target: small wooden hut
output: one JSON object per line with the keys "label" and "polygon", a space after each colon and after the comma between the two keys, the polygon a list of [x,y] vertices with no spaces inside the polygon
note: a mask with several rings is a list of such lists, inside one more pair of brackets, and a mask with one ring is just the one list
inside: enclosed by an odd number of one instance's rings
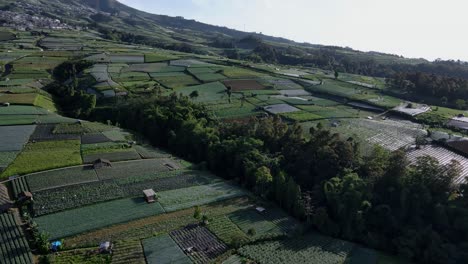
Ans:
{"label": "small wooden hut", "polygon": [[146,202],[149,203],[153,203],[157,201],[157,196],[156,192],[152,189],[147,189],[149,190],[145,190],[143,191],[145,198]]}

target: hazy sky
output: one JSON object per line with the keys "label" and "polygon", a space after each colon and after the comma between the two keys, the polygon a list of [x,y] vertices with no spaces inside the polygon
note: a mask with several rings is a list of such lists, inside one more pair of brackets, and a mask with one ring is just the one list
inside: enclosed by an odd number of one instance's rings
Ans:
{"label": "hazy sky", "polygon": [[402,55],[408,57],[421,57],[433,60],[437,58],[448,59],[458,59],[468,61],[468,1],[463,0],[328,0],[143,0],[118,0],[125,4],[151,13],[180,16],[215,25],[221,25],[241,30],[260,32],[264,34],[283,37],[297,41],[329,45],[346,46],[365,51],[373,50]]}

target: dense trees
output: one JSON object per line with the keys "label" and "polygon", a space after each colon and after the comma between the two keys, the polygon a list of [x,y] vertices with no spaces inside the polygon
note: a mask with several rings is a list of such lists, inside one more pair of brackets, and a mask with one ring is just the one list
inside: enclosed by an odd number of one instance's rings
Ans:
{"label": "dense trees", "polygon": [[296,217],[307,220],[310,226],[330,235],[356,241],[388,252],[398,254],[425,263],[459,263],[468,261],[468,211],[467,186],[455,186],[452,181],[460,172],[460,166],[455,162],[443,167],[435,160],[429,157],[422,158],[410,166],[403,151],[389,152],[377,146],[365,160],[359,153],[359,146],[352,138],[344,139],[337,134],[333,134],[319,125],[310,129],[308,137],[304,137],[302,128],[297,124],[285,124],[278,116],[239,122],[216,122],[202,105],[196,104],[187,97],[174,94],[169,96],[156,95],[151,98],[129,100],[107,110],[106,115],[102,109],[95,112],[97,118],[112,118],[121,125],[141,132],[155,144],[167,148],[180,156],[201,164],[218,175],[230,180],[236,181],[260,195],[275,202]]}
{"label": "dense trees", "polygon": [[391,78],[387,79],[387,83],[391,88],[396,89],[411,96],[420,97],[426,97],[438,98],[438,104],[445,105],[449,104],[455,106],[460,109],[465,109],[466,105],[465,98],[468,98],[468,80],[460,78],[442,76],[433,74],[429,74],[421,72],[407,72],[405,73],[400,73],[396,74]]}

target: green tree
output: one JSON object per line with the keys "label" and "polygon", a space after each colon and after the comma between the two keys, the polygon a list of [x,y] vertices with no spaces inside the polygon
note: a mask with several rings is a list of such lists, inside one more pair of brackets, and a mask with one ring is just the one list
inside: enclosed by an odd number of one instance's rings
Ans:
{"label": "green tree", "polygon": [[193,217],[198,220],[200,220],[202,217],[202,212],[200,206],[195,206],[194,211]]}
{"label": "green tree", "polygon": [[255,173],[256,185],[260,195],[267,196],[267,191],[270,190],[270,187],[273,181],[273,177],[272,177],[270,169],[265,166],[261,166],[263,167],[258,168]]}
{"label": "green tree", "polygon": [[466,107],[466,101],[462,99],[457,99],[455,102],[456,107],[461,110],[464,110]]}
{"label": "green tree", "polygon": [[189,96],[192,100],[199,97],[199,92],[196,90],[192,91],[189,95]]}
{"label": "green tree", "polygon": [[336,69],[334,72],[334,76],[336,80],[339,78],[339,73]]}

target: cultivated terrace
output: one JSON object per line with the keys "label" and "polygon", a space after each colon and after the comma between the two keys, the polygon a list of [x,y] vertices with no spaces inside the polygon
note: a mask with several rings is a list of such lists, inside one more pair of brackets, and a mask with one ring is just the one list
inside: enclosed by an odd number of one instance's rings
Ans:
{"label": "cultivated terrace", "polygon": [[[435,96],[445,96],[444,102],[416,100],[429,80],[407,74],[388,79],[323,68],[264,63],[262,59],[238,60],[211,54],[194,54],[108,39],[104,33],[84,27],[71,27],[60,21],[44,20],[50,27],[26,31],[16,30],[18,25],[0,30],[0,263],[357,263],[468,263],[468,202],[467,198],[468,152],[464,136],[468,127],[462,90],[459,95],[438,89]],[[467,85],[457,79],[451,79],[455,84]],[[409,85],[407,80],[420,80]]]}

